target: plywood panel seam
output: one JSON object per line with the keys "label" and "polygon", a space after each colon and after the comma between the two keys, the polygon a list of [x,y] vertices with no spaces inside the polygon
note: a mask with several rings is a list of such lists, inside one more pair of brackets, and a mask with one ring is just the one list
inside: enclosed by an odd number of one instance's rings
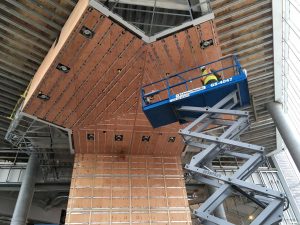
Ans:
{"label": "plywood panel seam", "polygon": [[[82,117],[85,115],[88,115],[86,114],[90,113],[91,107],[90,105],[85,112],[81,115],[79,116],[79,120],[78,120],[71,126],[77,126],[78,123],[78,126],[83,122],[81,118]],[[134,56],[135,56],[137,55],[132,56],[134,57],[128,60],[130,61],[127,62],[131,63],[135,58]],[[120,54],[124,53],[127,48],[125,48],[123,52]],[[98,80],[97,83],[95,85],[96,87],[99,83],[99,82]],[[129,65],[127,63],[125,68]],[[104,94],[105,89],[103,92]],[[97,100],[99,97],[98,95]],[[141,49],[140,47],[139,51]],[[87,92],[90,93],[90,92],[91,91]],[[88,95],[89,94],[85,95],[88,96]],[[66,119],[65,123],[67,121]]]}
{"label": "plywood panel seam", "polygon": [[[93,57],[93,53],[97,50],[98,47],[102,47],[103,46],[102,43],[104,40],[104,39],[109,38],[110,33],[114,26],[114,25],[112,22],[109,27],[106,30],[101,38],[98,42],[99,43],[97,47],[92,50],[92,51],[85,60],[85,61],[86,62],[81,65],[86,65],[88,61],[89,57]],[[109,49],[111,48],[108,48],[108,49],[98,62],[96,64],[93,68],[87,75],[85,73],[84,76],[85,77],[83,81],[84,82],[81,82],[78,88],[79,89],[80,89],[88,82],[90,77],[95,74],[92,72],[96,72],[93,70],[96,70],[100,64],[104,59],[107,54],[110,50]],[[72,109],[72,111],[67,115],[65,119],[63,119],[63,124],[67,121],[68,121],[69,116],[73,111],[74,113],[74,109]],[[64,109],[69,105],[72,98],[69,98],[71,99],[67,101],[63,108]],[[54,122],[59,117],[60,113],[54,118]],[[73,99],[78,97],[78,93],[74,93],[76,94],[73,97]],[[83,99],[82,99],[77,103],[78,105],[82,103]],[[121,35],[117,36],[119,37],[118,39],[120,42],[121,36]],[[116,43],[118,43],[117,41]],[[104,47],[106,47],[105,45]]]}
{"label": "plywood panel seam", "polygon": [[[89,18],[90,14],[89,13],[85,13],[78,22],[74,29],[71,33],[63,47],[59,52],[49,67],[49,68],[38,85],[33,95],[30,99],[28,103],[27,103],[25,107],[25,111],[27,109],[27,105],[30,105],[32,99],[34,101],[39,101],[35,104],[37,104],[37,106],[35,110],[30,113],[33,115],[35,115],[40,108],[40,106],[44,103],[38,99],[34,98],[40,90],[43,91],[42,85],[43,86],[48,83],[46,81],[51,78],[50,73],[52,73],[54,69],[55,70],[56,70],[56,66],[60,60],[61,56],[62,58],[63,56],[64,51],[66,51],[71,43],[71,42],[75,37],[74,33],[79,32],[79,30],[84,22],[85,21]],[[54,86],[52,86],[48,92],[45,94],[49,94],[52,93]],[[53,48],[55,48],[55,42],[52,47]],[[60,80],[64,77],[59,77],[59,81]]]}
{"label": "plywood panel seam", "polygon": [[[62,96],[63,96],[65,92],[69,90],[71,84],[75,84],[78,77],[82,68],[86,65],[87,59],[87,58],[82,62],[77,61],[81,57],[78,57],[78,54],[83,52],[80,51],[83,50],[86,45],[90,44],[90,40],[86,40],[84,43],[84,45],[80,45],[78,50],[77,51],[76,55],[71,56],[73,57],[75,61],[68,64],[71,66],[74,66],[73,70],[78,66],[78,69],[71,73],[74,73],[74,75],[72,79],[69,79],[69,81],[64,87],[63,91],[59,93],[59,97],[58,97],[57,101],[62,101]],[[97,30],[102,24],[102,23],[105,19],[105,18],[101,16],[95,23],[91,29],[97,32]],[[62,107],[61,108],[56,115],[56,116],[51,120],[56,121],[57,118],[65,108],[68,103],[70,100],[68,99],[65,103],[64,101],[64,106]],[[45,116],[48,116],[50,112],[50,110],[54,110],[53,109],[49,109]],[[93,54],[93,53],[96,48],[93,49],[93,50],[89,55]],[[66,77],[68,76],[67,74]]]}

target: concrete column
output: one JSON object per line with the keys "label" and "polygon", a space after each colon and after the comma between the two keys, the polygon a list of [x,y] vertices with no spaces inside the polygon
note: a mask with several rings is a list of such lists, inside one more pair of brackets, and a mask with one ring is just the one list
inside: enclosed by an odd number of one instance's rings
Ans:
{"label": "concrete column", "polygon": [[[227,220],[226,214],[225,211],[223,204],[219,205],[214,211],[214,214],[215,216],[221,218],[219,219]],[[211,186],[208,186],[209,190],[209,194],[212,195],[216,190],[216,188]],[[213,222],[212,224],[214,224]]]}
{"label": "concrete column", "polygon": [[298,135],[296,130],[292,123],[288,117],[284,112],[282,108],[282,104],[275,102],[267,104],[267,108],[271,115],[278,130],[294,161],[299,171],[300,171],[300,136]]}
{"label": "concrete column", "polygon": [[[219,205],[214,211],[214,214],[215,216],[220,218],[224,220],[227,220],[225,210],[223,204]],[[210,195],[212,195],[217,189],[217,188],[210,186],[208,186],[208,190]],[[214,171],[213,168],[211,161],[208,165],[208,168]]]}
{"label": "concrete column", "polygon": [[35,185],[37,174],[38,176],[39,162],[36,154],[32,153],[29,158],[27,166],[25,173],[20,190],[16,204],[14,209],[13,216],[11,221],[11,225],[25,225],[30,208],[34,192]]}

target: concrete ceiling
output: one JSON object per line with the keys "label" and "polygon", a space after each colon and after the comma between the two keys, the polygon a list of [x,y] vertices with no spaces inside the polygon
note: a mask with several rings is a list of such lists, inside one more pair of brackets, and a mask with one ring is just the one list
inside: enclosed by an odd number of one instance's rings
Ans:
{"label": "concrete ceiling", "polygon": [[[11,114],[21,95],[25,90],[54,40],[59,36],[60,30],[76,3],[70,0],[32,0],[28,1],[5,0],[0,2],[0,47],[1,51],[0,56],[0,137],[2,141],[10,122],[8,118]],[[211,5],[216,18],[216,23],[223,54],[239,53],[242,65],[248,70],[250,90],[252,96],[253,103],[249,110],[251,111],[252,129],[244,135],[244,139],[252,143],[263,145],[270,151],[276,149],[276,144],[275,127],[265,107],[265,103],[272,101],[274,97],[273,50],[272,11],[271,0],[264,0],[260,1],[250,0],[245,1],[227,0],[213,0]]]}

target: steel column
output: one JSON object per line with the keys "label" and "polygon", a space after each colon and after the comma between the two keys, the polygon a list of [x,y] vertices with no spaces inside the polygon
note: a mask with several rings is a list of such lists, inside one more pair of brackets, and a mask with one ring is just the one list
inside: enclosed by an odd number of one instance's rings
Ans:
{"label": "steel column", "polygon": [[11,225],[25,225],[30,208],[34,192],[34,190],[37,174],[38,176],[39,162],[36,154],[32,153],[30,156],[22,183],[18,197],[11,222]]}
{"label": "steel column", "polygon": [[271,115],[275,124],[289,151],[299,171],[300,171],[300,136],[298,135],[296,130],[292,123],[282,108],[282,104],[276,102],[272,102],[267,104],[267,108]]}

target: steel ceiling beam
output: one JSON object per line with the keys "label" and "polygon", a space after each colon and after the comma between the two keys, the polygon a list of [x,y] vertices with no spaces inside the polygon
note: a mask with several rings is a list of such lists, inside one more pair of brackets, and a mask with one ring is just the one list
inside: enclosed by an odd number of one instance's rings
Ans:
{"label": "steel ceiling beam", "polygon": [[245,6],[241,9],[240,7],[238,10],[231,10],[231,13],[226,14],[215,19],[216,23],[220,22],[220,21],[228,19],[232,17],[235,17],[242,14],[246,12],[248,12],[252,10],[256,11],[258,7],[259,8],[263,8],[265,6],[269,6],[267,5],[271,3],[271,0],[264,0],[266,1],[261,1],[250,6]]}
{"label": "steel ceiling beam", "polygon": [[52,36],[52,38],[56,36],[56,32],[38,23],[34,20],[32,20],[25,16],[19,13],[21,11],[17,11],[13,9],[8,7],[4,4],[0,2],[0,9],[4,11],[7,13],[9,13],[12,17],[16,17],[22,21],[23,21],[29,25],[34,27],[39,30],[45,33],[46,34],[48,34],[51,39]]}
{"label": "steel ceiling beam", "polygon": [[[35,73],[38,67],[39,66],[34,63],[30,62],[26,60],[22,60],[19,58],[15,58],[17,57],[11,56],[12,55],[8,52],[4,52],[3,49],[0,53],[0,59],[3,58],[7,59],[5,60],[0,60],[1,61],[5,64],[23,71],[29,74]],[[8,64],[6,61],[6,60],[10,62]]]}
{"label": "steel ceiling beam", "polygon": [[[66,183],[60,183],[62,182],[57,183],[53,182],[54,183],[36,183],[35,186],[35,192],[69,192],[70,188],[70,183],[64,182]],[[21,183],[0,183],[0,192],[13,191],[19,191],[20,189]]]}
{"label": "steel ceiling beam", "polygon": [[[3,77],[1,72],[0,71],[0,78],[2,75],[1,81],[0,79],[0,84],[4,84],[9,86],[15,89],[16,90],[21,90],[23,91],[28,85],[28,83],[26,83],[23,81],[22,83],[14,82],[14,80],[12,79],[7,78],[5,75]],[[11,75],[7,75],[10,77],[11,77]]]}
{"label": "steel ceiling beam", "polygon": [[[38,43],[32,39],[21,34],[15,29],[14,29],[11,27],[1,24],[0,23],[0,27],[3,31],[1,32],[7,33],[11,35],[13,35],[28,42],[34,46],[41,49],[45,51],[47,51],[51,45],[49,44],[42,44]],[[56,36],[55,34],[54,38]]]}
{"label": "steel ceiling beam", "polygon": [[[56,2],[52,0],[48,0],[47,3],[48,4],[55,8],[55,9],[59,11],[64,12],[64,13],[66,16],[67,17],[69,16],[72,11],[73,10],[68,10]],[[69,3],[72,1],[68,1],[65,3]],[[74,6],[74,4],[71,5]]]}
{"label": "steel ceiling beam", "polygon": [[252,73],[256,73],[255,74],[265,70],[267,69],[268,70],[273,69],[273,61],[269,61],[265,62],[263,61],[259,63],[258,63],[254,66],[250,67],[252,68],[247,69],[248,73],[248,74]]}
{"label": "steel ceiling beam", "polygon": [[[272,12],[272,9],[270,8],[266,8],[265,10],[259,11],[255,13],[251,13],[251,14],[247,16],[243,16],[242,18],[231,21],[232,22],[225,23],[218,25],[218,29],[222,30],[225,29],[229,28],[231,31],[232,27],[236,27],[239,23],[243,23],[249,21],[254,21],[258,19],[260,20],[260,16],[263,16],[264,14]],[[240,26],[238,27],[244,27],[242,26],[244,25]]]}
{"label": "steel ceiling beam", "polygon": [[3,39],[3,43],[5,43],[10,48],[12,47],[19,51],[24,52],[24,54],[27,54],[27,56],[32,56],[37,58],[35,59],[43,60],[44,54],[41,52],[37,51],[37,49],[32,48],[32,46],[30,44],[26,45],[22,45],[22,41],[21,43],[19,40],[15,40],[13,36],[9,36],[6,34],[0,33],[0,37]]}
{"label": "steel ceiling beam", "polygon": [[[6,129],[9,125],[9,123],[6,123],[2,121],[0,121],[1,128],[6,127]],[[4,131],[5,131],[5,129],[1,129]]]}
{"label": "steel ceiling beam", "polygon": [[241,62],[245,60],[248,61],[247,59],[253,57],[253,59],[256,55],[257,56],[261,54],[262,55],[272,55],[273,47],[272,48],[272,44],[271,42],[271,46],[269,42],[269,46],[271,47],[265,46],[264,47],[259,49],[260,50],[253,51],[257,48],[255,47],[252,48],[253,52],[246,54],[245,52],[239,55],[242,55],[239,57]]}
{"label": "steel ceiling beam", "polygon": [[[174,10],[179,10],[188,11],[190,7],[189,6],[185,1],[185,5],[181,0],[158,0],[156,6],[158,8],[162,8]],[[109,2],[118,2],[122,4],[134,5],[150,7],[153,7],[155,3],[155,0],[138,0],[140,1],[132,0],[112,0]],[[102,2],[104,2],[103,0]]]}
{"label": "steel ceiling beam", "polygon": [[0,83],[0,89],[7,93],[11,94],[19,98],[20,98],[21,93],[22,94],[21,90],[16,90],[16,89],[9,86],[10,85],[5,85],[4,83]]}
{"label": "steel ceiling beam", "polygon": [[21,34],[17,31],[8,26],[6,26],[0,23],[0,28],[1,28],[3,33],[7,33],[14,36],[24,40],[26,43],[30,43],[33,47],[34,46],[39,49],[43,50],[47,52],[49,48],[52,45],[47,45],[37,42],[31,38]]}
{"label": "steel ceiling beam", "polygon": [[236,51],[236,49],[245,49],[246,47],[250,48],[256,45],[256,43],[264,42],[262,41],[269,38],[272,38],[273,35],[271,34],[270,34],[263,36],[259,36],[258,38],[250,39],[243,42],[241,42],[231,46],[232,47],[226,47],[223,51],[225,55],[229,54],[228,52]]}
{"label": "steel ceiling beam", "polygon": [[56,23],[52,21],[48,18],[37,12],[31,9],[25,5],[17,1],[11,0],[3,0],[6,2],[13,5],[19,9],[23,12],[28,13],[28,14],[37,18],[45,23],[57,31],[59,31],[61,28],[61,26]]}
{"label": "steel ceiling beam", "polygon": [[[238,26],[235,28],[229,30],[225,32],[221,32],[219,36],[220,38],[221,39],[222,39],[227,36],[234,34],[237,34],[242,31],[247,29],[252,28],[256,26],[263,26],[267,23],[271,23],[272,20],[273,19],[268,16],[264,17],[266,18],[261,18],[258,20],[254,22],[252,21],[247,23],[247,25]],[[255,31],[257,31],[256,29]]]}
{"label": "steel ceiling beam", "polygon": [[23,90],[25,90],[27,85],[29,84],[29,81],[27,81],[19,77],[14,75],[15,74],[7,73],[7,72],[0,69],[0,79],[2,76],[2,80],[3,78],[11,81],[14,82],[16,82],[17,85],[22,85],[24,86]]}
{"label": "steel ceiling beam", "polygon": [[246,68],[250,66],[251,65],[258,65],[256,64],[262,62],[266,60],[271,60],[271,63],[273,63],[272,58],[273,60],[273,56],[274,55],[270,54],[264,57],[259,58],[254,60],[245,60],[245,63],[243,64]]}
{"label": "steel ceiling beam", "polygon": [[[0,97],[0,103],[4,104],[8,104],[7,105],[12,107],[13,109],[14,105],[15,107],[16,101],[12,101],[9,99],[1,99]],[[1,97],[1,93],[0,95]]]}
{"label": "steel ceiling beam", "polygon": [[[174,13],[168,12],[154,11],[154,14],[163,15],[177,16],[180,17],[190,17],[190,15],[186,14],[175,13],[174,11]],[[152,11],[140,9],[130,8],[118,7],[113,8],[116,9],[127,11],[138,12],[151,13]]]}
{"label": "steel ceiling beam", "polygon": [[[59,22],[59,24],[64,24],[65,20],[65,18],[58,14],[56,14],[52,11],[50,10],[39,2],[35,0],[30,0],[32,1],[26,2],[32,5],[33,7],[38,8],[43,8],[44,12],[47,13],[47,17],[48,16],[55,19],[55,20]],[[48,0],[47,3],[49,2]]]}
{"label": "steel ceiling beam", "polygon": [[33,74],[23,74],[23,71],[21,70],[17,71],[13,69],[6,65],[0,64],[0,69],[4,71],[12,74],[24,80],[24,81],[29,83],[32,78]]}
{"label": "steel ceiling beam", "polygon": [[41,40],[45,43],[51,45],[52,43],[52,41],[47,38],[39,33],[33,30],[31,30],[25,26],[20,24],[16,22],[15,23],[13,19],[6,16],[0,14],[0,22],[4,21],[10,25],[11,25],[21,30],[26,33],[27,33],[27,35],[33,36]]}
{"label": "steel ceiling beam", "polygon": [[[214,7],[214,13],[217,14],[223,12],[228,11],[236,5],[240,3],[244,2],[244,0],[237,0],[229,3],[223,4],[223,2],[216,0],[213,0],[211,3],[213,9]],[[219,3],[224,5],[220,6],[217,5]]]}
{"label": "steel ceiling beam", "polygon": [[259,74],[256,76],[255,77],[253,73],[253,76],[248,81],[249,87],[253,85],[254,86],[258,81],[262,82],[266,80],[267,82],[269,79],[273,80],[274,78],[273,71],[269,71],[271,72],[256,72]]}
{"label": "steel ceiling beam", "polygon": [[1,92],[0,95],[0,97],[7,99],[10,101],[14,101],[16,104],[20,96],[12,95],[8,93],[5,93]]}
{"label": "steel ceiling beam", "polygon": [[237,36],[225,39],[220,37],[220,45],[223,47],[221,48],[229,47],[226,45],[232,46],[236,45],[234,44],[244,43],[244,39],[251,39],[251,36],[265,36],[271,32],[272,32],[272,25],[267,25],[269,26],[263,26],[255,30],[248,32],[249,33],[240,34]]}
{"label": "steel ceiling beam", "polygon": [[21,58],[25,60],[28,60],[33,62],[37,64],[37,65],[41,64],[42,60],[43,59],[39,59],[36,57],[27,53],[22,52],[20,49],[12,48],[13,47],[6,45],[8,44],[0,43],[0,47],[6,51],[7,52],[13,53],[14,57]]}

